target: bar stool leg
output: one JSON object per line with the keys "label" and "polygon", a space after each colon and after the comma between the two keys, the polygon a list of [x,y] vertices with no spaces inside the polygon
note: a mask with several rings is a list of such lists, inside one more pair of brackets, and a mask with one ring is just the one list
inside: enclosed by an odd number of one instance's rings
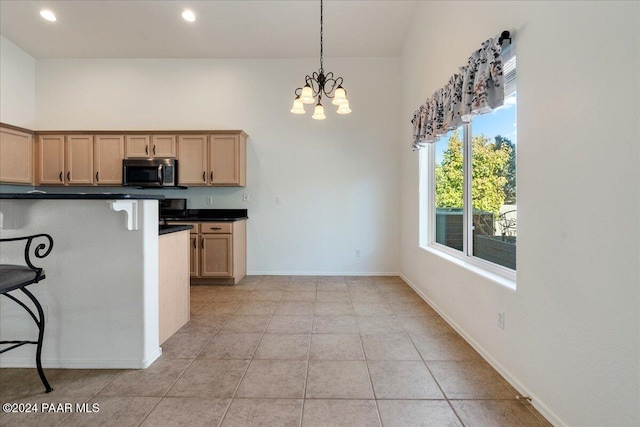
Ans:
{"label": "bar stool leg", "polygon": [[47,393],[51,392],[53,389],[47,380],[42,367],[41,357],[44,334],[45,326],[45,319],[44,312],[41,305],[34,295],[27,290],[24,286],[21,290],[29,297],[36,307],[38,314],[38,319],[33,318],[35,320],[39,330],[39,334],[37,343],[36,356],[36,360],[37,370],[39,375],[42,382],[45,387]]}

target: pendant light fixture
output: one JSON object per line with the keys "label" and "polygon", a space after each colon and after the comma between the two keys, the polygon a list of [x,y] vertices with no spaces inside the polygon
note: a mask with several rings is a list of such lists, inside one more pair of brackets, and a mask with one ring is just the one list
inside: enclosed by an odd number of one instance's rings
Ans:
{"label": "pendant light fixture", "polygon": [[332,71],[325,74],[323,66],[323,1],[320,2],[320,67],[319,71],[305,77],[305,87],[295,89],[295,97],[292,108],[290,111],[295,114],[305,114],[304,104],[316,104],[312,118],[318,120],[322,120],[326,119],[322,102],[323,96],[332,100],[332,105],[338,105],[337,114],[347,114],[351,113],[348,100],[346,96],[346,90],[342,87],[343,77],[334,78]]}

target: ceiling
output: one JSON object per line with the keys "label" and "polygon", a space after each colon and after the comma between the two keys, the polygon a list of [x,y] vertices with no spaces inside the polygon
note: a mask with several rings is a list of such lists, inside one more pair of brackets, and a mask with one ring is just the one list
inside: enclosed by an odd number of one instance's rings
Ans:
{"label": "ceiling", "polygon": [[[0,0],[0,33],[35,58],[306,58],[319,56],[320,2],[311,0],[301,1],[215,1],[193,0],[178,1],[100,0]],[[417,1],[352,1],[324,0],[324,56],[329,57],[371,57],[399,56]],[[40,17],[39,11],[44,8],[52,10],[57,16],[57,22],[49,22]],[[190,24],[181,18],[181,12],[187,8],[193,10],[198,18]]]}

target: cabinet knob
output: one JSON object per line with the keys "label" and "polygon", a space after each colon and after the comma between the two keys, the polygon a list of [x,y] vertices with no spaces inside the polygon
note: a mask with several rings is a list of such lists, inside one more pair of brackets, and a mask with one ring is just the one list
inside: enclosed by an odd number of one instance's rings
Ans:
{"label": "cabinet knob", "polygon": [[153,154],[155,157],[156,153],[156,147],[154,144],[153,149]]}
{"label": "cabinet knob", "polygon": [[206,182],[206,171],[203,171],[203,182]]}
{"label": "cabinet knob", "polygon": [[96,174],[96,182],[99,182],[99,171],[97,171]]}
{"label": "cabinet knob", "polygon": [[215,172],[211,171],[210,175],[210,179],[213,183],[214,176],[214,173]]}
{"label": "cabinet knob", "polygon": [[67,174],[67,180],[70,181],[70,171],[68,171]]}
{"label": "cabinet knob", "polygon": [[197,239],[194,239],[193,242],[193,248],[196,249],[197,249]]}
{"label": "cabinet knob", "polygon": [[148,145],[145,145],[145,154],[147,155],[149,154]]}
{"label": "cabinet knob", "polygon": [[201,246],[203,250],[204,248],[204,238],[202,238],[201,241]]}
{"label": "cabinet knob", "polygon": [[222,230],[222,228],[220,227],[211,227],[211,230]]}
{"label": "cabinet knob", "polygon": [[60,182],[63,182],[63,172],[61,171],[59,175],[59,178]]}

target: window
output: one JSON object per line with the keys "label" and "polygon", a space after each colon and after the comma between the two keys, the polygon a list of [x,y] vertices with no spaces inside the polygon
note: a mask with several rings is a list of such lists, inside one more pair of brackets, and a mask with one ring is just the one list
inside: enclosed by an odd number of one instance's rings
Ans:
{"label": "window", "polygon": [[517,146],[516,125],[515,57],[510,61],[505,63],[505,76],[506,98],[503,106],[483,115],[474,116],[471,122],[441,137],[421,151],[421,244],[463,259],[490,271],[515,280],[517,225],[516,175],[516,152]]}

